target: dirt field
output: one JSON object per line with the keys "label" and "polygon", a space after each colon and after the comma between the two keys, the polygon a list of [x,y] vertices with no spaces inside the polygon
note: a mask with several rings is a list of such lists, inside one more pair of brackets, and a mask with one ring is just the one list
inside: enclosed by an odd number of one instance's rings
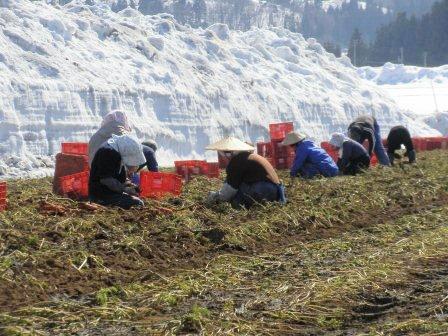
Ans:
{"label": "dirt field", "polygon": [[226,204],[206,208],[202,201],[207,192],[217,188],[221,181],[199,178],[187,185],[181,198],[147,203],[145,210],[91,210],[76,202],[52,196],[50,179],[9,182],[9,209],[0,215],[0,335],[142,335],[187,334],[220,335],[448,335],[448,152],[426,152],[417,166],[405,165],[391,169],[376,168],[362,176],[298,182],[288,188],[289,204],[283,207],[273,204],[258,207],[249,212],[233,210]]}

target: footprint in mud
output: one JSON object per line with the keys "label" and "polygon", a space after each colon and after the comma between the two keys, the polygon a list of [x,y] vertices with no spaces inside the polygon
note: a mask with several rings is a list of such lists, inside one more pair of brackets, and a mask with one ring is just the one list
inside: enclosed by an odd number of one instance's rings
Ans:
{"label": "footprint in mud", "polygon": [[396,306],[398,303],[398,299],[394,297],[387,295],[377,296],[362,297],[364,302],[353,308],[353,313],[354,311],[356,317],[362,320],[367,321],[371,321],[379,318],[389,312],[389,310]]}

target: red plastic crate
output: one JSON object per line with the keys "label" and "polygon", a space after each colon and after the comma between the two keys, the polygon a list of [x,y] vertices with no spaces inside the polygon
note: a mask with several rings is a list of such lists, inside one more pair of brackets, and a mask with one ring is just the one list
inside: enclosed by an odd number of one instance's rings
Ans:
{"label": "red plastic crate", "polygon": [[338,162],[339,158],[339,152],[334,150],[333,149],[329,142],[322,142],[321,144],[321,148],[323,148],[333,160],[336,164]]}
{"label": "red plastic crate", "polygon": [[283,123],[269,124],[269,128],[271,140],[283,140],[286,136],[286,135],[294,130],[294,127],[293,122],[287,122]]}
{"label": "red plastic crate", "polygon": [[86,155],[88,155],[88,143],[67,142],[66,142],[61,144],[62,149],[61,150],[62,153],[67,154]]}
{"label": "red plastic crate", "polygon": [[0,182],[0,211],[4,211],[6,209],[7,203],[7,183],[5,182]]}
{"label": "red plastic crate", "polygon": [[271,142],[264,143],[264,142],[262,143],[257,143],[257,151],[258,155],[268,158],[273,157],[273,147]]}
{"label": "red plastic crate", "polygon": [[66,176],[60,177],[60,181],[61,191],[64,196],[74,199],[80,200],[88,198],[88,193],[89,171],[84,172],[70,175]]}
{"label": "red plastic crate", "polygon": [[140,187],[141,191],[140,196],[144,198],[160,198],[164,197],[168,195],[173,195],[177,196],[180,195],[182,188],[182,181],[181,177],[175,174],[167,173],[153,172],[145,171],[140,172]]}
{"label": "red plastic crate", "polygon": [[442,142],[446,139],[442,137],[427,137],[426,140],[426,150],[431,150],[442,149]]}
{"label": "red plastic crate", "polygon": [[273,141],[271,142],[273,157],[273,162],[274,162],[273,166],[278,169],[288,169],[290,168],[295,157],[295,150],[293,147],[289,146],[283,146],[281,145],[281,141]]}
{"label": "red plastic crate", "polygon": [[412,138],[412,139],[414,146],[415,150],[418,152],[426,151],[427,149],[427,143],[426,139],[422,138]]}
{"label": "red plastic crate", "polygon": [[189,175],[202,175],[207,173],[208,169],[208,165],[206,161],[202,160],[186,160],[182,161],[174,161],[177,174],[183,176],[188,174]]}
{"label": "red plastic crate", "polygon": [[80,155],[60,153],[56,155],[56,160],[54,177],[53,182],[53,191],[57,194],[62,194],[60,183],[60,177],[66,176],[79,173],[84,172],[89,170],[88,157],[84,155]]}
{"label": "red plastic crate", "polygon": [[218,178],[220,177],[220,173],[219,162],[209,162],[208,165],[208,171],[207,176],[211,178]]}

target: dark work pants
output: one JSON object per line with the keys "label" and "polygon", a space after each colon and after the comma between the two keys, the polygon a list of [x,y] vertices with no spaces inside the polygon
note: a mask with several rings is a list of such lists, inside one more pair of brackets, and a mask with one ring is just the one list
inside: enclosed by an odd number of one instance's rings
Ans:
{"label": "dark work pants", "polygon": [[132,207],[139,207],[144,205],[143,201],[137,197],[133,197],[125,193],[118,194],[117,192],[106,197],[100,199],[93,197],[91,199],[92,202],[97,203],[104,206],[114,206],[119,207],[126,210],[130,209]]}
{"label": "dark work pants", "polygon": [[243,206],[249,208],[255,204],[264,202],[269,201],[279,201],[279,193],[278,186],[271,182],[262,181],[264,182],[257,182],[249,185],[244,183],[239,188],[238,192],[232,201],[232,207],[237,208]]}
{"label": "dark work pants", "polygon": [[367,155],[362,157],[358,158],[351,161],[349,163],[346,167],[340,167],[343,175],[349,175],[353,176],[356,175],[369,168],[370,164],[370,159]]}

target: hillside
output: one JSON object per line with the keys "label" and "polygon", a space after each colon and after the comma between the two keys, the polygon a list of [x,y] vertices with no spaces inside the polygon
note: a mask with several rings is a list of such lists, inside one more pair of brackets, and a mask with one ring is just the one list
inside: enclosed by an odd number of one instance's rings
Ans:
{"label": "hillside", "polygon": [[384,130],[398,123],[408,124],[415,134],[438,134],[434,130],[403,115],[392,100],[374,84],[360,78],[347,58],[336,59],[312,39],[306,40],[300,35],[278,28],[256,29],[246,32],[232,32],[224,25],[216,25],[204,30],[181,26],[168,15],[146,16],[131,8],[114,14],[107,6],[69,4],[61,8],[38,2],[20,0],[3,2],[0,12],[0,87],[1,172],[37,172],[45,164],[39,157],[58,153],[61,141],[87,141],[100,123],[101,117],[112,109],[122,108],[129,116],[139,139],[154,138],[160,145],[159,158],[163,165],[171,165],[175,158],[204,157],[204,146],[229,133],[252,142],[267,137],[268,122],[292,119],[297,127],[317,140],[325,139],[332,131],[343,131],[355,116],[365,113],[375,114]]}

